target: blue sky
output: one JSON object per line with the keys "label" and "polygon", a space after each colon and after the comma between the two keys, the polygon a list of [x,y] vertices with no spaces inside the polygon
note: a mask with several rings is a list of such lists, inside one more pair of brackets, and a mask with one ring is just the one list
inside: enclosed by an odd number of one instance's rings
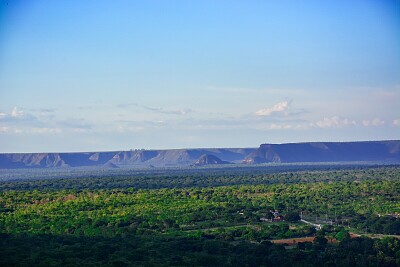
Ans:
{"label": "blue sky", "polygon": [[109,150],[208,147],[256,147],[262,143],[278,143],[312,141],[346,141],[400,139],[400,1],[214,1],[32,1],[0,0],[0,152],[94,151]]}

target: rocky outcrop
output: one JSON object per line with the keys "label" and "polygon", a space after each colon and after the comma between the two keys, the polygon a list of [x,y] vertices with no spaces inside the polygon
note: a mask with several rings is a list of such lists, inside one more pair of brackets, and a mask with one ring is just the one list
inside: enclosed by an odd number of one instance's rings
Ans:
{"label": "rocky outcrop", "polygon": [[221,160],[221,159],[213,155],[205,154],[204,154],[192,165],[197,166],[202,166],[213,165],[224,164],[228,164],[229,162]]}

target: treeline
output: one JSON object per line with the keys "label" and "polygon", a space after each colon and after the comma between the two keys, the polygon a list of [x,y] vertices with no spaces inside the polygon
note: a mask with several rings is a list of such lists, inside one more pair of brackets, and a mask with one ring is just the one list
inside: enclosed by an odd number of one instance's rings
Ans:
{"label": "treeline", "polygon": [[[237,185],[277,184],[278,183],[287,184],[304,183],[327,182],[351,182],[356,181],[387,180],[400,181],[400,166],[384,166],[380,167],[362,166],[347,166],[348,169],[340,169],[326,170],[335,166],[322,166],[324,170],[304,170],[299,166],[287,166],[285,167],[263,167],[265,168],[257,167],[239,168],[236,170],[212,169],[207,173],[205,169],[193,170],[191,171],[186,169],[169,172],[160,170],[154,173],[150,173],[144,172],[120,175],[111,175],[105,172],[102,175],[74,178],[74,171],[68,178],[40,179],[40,175],[33,180],[25,180],[19,177],[19,173],[13,174],[17,176],[13,181],[8,181],[0,182],[0,191],[9,190],[43,190],[51,189],[55,190],[72,189],[82,190],[87,189],[105,189],[124,188],[147,189],[174,188],[203,187],[209,187]],[[43,170],[38,170],[39,172],[34,175],[42,174]],[[297,168],[295,171],[287,172],[292,168]],[[312,166],[317,169],[318,166]]]}
{"label": "treeline", "polygon": [[391,216],[380,215],[380,216],[368,214],[359,214],[353,217],[350,221],[350,226],[357,229],[361,230],[366,233],[378,233],[390,235],[400,235],[400,224],[399,215],[395,217]]}
{"label": "treeline", "polygon": [[391,267],[400,266],[400,249],[399,240],[394,238],[372,239],[363,237],[351,239],[347,238],[336,245],[330,245],[322,238],[313,242],[300,243],[292,249],[286,250],[284,246],[265,241],[258,243],[242,242],[234,243],[222,240],[211,240],[203,238],[188,238],[178,237],[172,238],[161,235],[144,236],[130,235],[110,238],[43,235],[29,236],[14,236],[4,234],[0,236],[0,266],[7,266],[138,266],[276,266],[280,267],[299,266],[376,267]]}

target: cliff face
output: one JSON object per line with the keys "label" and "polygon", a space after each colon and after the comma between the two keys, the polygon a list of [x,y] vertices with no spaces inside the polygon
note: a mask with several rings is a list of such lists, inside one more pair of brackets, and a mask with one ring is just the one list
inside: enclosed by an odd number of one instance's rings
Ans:
{"label": "cliff face", "polygon": [[117,151],[111,152],[54,153],[8,153],[0,154],[0,169],[31,168],[72,167],[95,166],[134,166],[141,167],[152,166],[156,167],[171,166],[190,166],[198,162],[199,165],[220,164],[224,162],[252,164],[269,163],[321,162],[371,161],[375,161],[391,163],[400,163],[400,141],[391,141],[351,142],[333,142],[274,144],[263,144],[258,148],[228,148],[194,149],[150,150]]}
{"label": "cliff face", "polygon": [[275,162],[289,163],[300,162],[335,162],[358,161],[372,161],[395,162],[400,162],[400,141],[375,141],[373,142],[342,142],[308,143],[278,144],[263,144],[255,151],[250,154],[243,162],[249,164]]}

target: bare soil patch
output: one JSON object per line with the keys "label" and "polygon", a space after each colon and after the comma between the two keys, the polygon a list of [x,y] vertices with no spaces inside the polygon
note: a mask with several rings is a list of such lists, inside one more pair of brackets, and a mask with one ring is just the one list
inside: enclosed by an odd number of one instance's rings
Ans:
{"label": "bare soil patch", "polygon": [[293,238],[285,239],[269,240],[273,243],[278,244],[285,244],[292,245],[302,242],[313,242],[313,241],[315,237],[303,237],[299,238]]}

